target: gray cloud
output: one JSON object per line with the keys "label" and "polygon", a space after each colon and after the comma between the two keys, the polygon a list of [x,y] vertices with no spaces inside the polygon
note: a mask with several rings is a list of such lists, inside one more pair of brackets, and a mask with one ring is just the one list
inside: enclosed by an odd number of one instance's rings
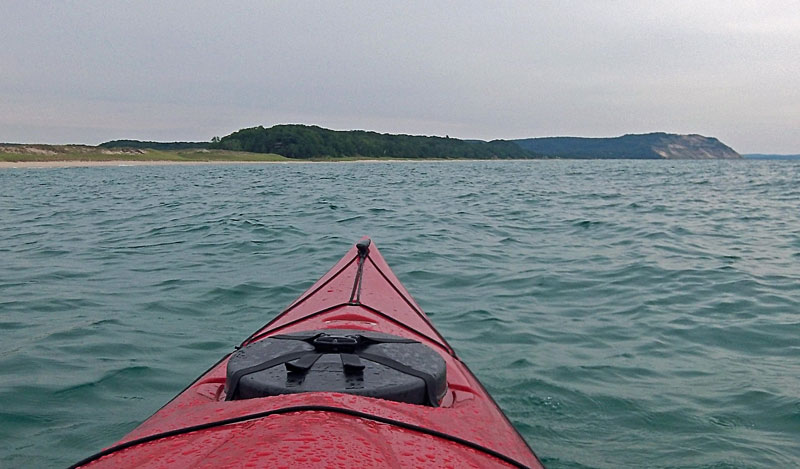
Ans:
{"label": "gray cloud", "polygon": [[236,2],[226,6],[212,1],[133,2],[92,0],[56,2],[8,0],[0,6],[0,141],[96,143],[115,138],[205,140],[246,126],[298,122],[340,128],[492,139],[553,135],[605,136],[660,130],[717,136],[741,152],[800,152],[800,94],[795,83],[800,73],[800,10],[793,1],[663,1],[469,2]]}

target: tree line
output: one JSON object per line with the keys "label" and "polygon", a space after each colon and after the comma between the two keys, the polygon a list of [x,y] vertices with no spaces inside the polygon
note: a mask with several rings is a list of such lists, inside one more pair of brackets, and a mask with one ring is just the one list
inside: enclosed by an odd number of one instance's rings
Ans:
{"label": "tree line", "polygon": [[261,126],[239,130],[227,136],[212,141],[208,148],[261,153],[275,153],[286,157],[299,159],[335,157],[400,158],[507,159],[514,158],[530,158],[532,154],[511,141],[498,140],[487,142],[483,141],[463,140],[445,137],[386,134],[362,130],[346,131],[336,131],[314,126],[290,124],[292,125],[278,125],[268,128]]}

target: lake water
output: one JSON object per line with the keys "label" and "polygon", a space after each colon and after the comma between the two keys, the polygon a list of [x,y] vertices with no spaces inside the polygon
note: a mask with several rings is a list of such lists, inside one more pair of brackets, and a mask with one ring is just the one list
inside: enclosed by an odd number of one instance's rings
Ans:
{"label": "lake water", "polygon": [[800,466],[800,161],[519,161],[504,162],[296,164],[167,166],[0,170],[0,467],[66,466],[117,440],[151,414],[246,336],[273,317],[328,269],[362,234],[371,236],[397,275],[479,378],[549,468],[767,468]]}

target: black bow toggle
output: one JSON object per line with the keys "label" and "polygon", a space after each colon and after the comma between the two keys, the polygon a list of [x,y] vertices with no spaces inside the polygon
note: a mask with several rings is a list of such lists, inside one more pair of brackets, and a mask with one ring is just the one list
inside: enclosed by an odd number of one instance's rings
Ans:
{"label": "black bow toggle", "polygon": [[[338,336],[334,335],[320,334],[309,341],[315,348],[315,352],[310,352],[306,355],[294,361],[285,363],[286,369],[290,372],[300,373],[307,372],[323,354],[328,354],[339,353],[345,373],[355,373],[362,372],[365,367],[355,352],[360,344],[360,340],[361,336]],[[297,336],[290,338],[297,339]]]}
{"label": "black bow toggle", "polygon": [[314,352],[310,352],[296,360],[284,363],[288,372],[302,373],[308,371],[323,354],[339,354],[345,373],[361,373],[365,367],[359,358],[360,352],[371,345],[379,343],[415,343],[416,341],[410,339],[392,338],[378,339],[356,334],[352,335],[332,335],[324,333],[320,333],[312,336],[284,335],[278,335],[271,337],[279,339],[302,340],[314,346]]}

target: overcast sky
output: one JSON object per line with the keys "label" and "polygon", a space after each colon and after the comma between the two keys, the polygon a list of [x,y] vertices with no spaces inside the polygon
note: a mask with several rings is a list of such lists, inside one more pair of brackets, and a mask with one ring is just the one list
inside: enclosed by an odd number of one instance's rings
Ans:
{"label": "overcast sky", "polygon": [[123,138],[166,141],[211,139],[245,127],[302,122],[330,128],[488,139],[567,135],[604,136],[660,131],[714,135],[740,152],[800,153],[800,1],[738,0],[502,1],[218,1],[0,0],[0,142],[96,143]]}

